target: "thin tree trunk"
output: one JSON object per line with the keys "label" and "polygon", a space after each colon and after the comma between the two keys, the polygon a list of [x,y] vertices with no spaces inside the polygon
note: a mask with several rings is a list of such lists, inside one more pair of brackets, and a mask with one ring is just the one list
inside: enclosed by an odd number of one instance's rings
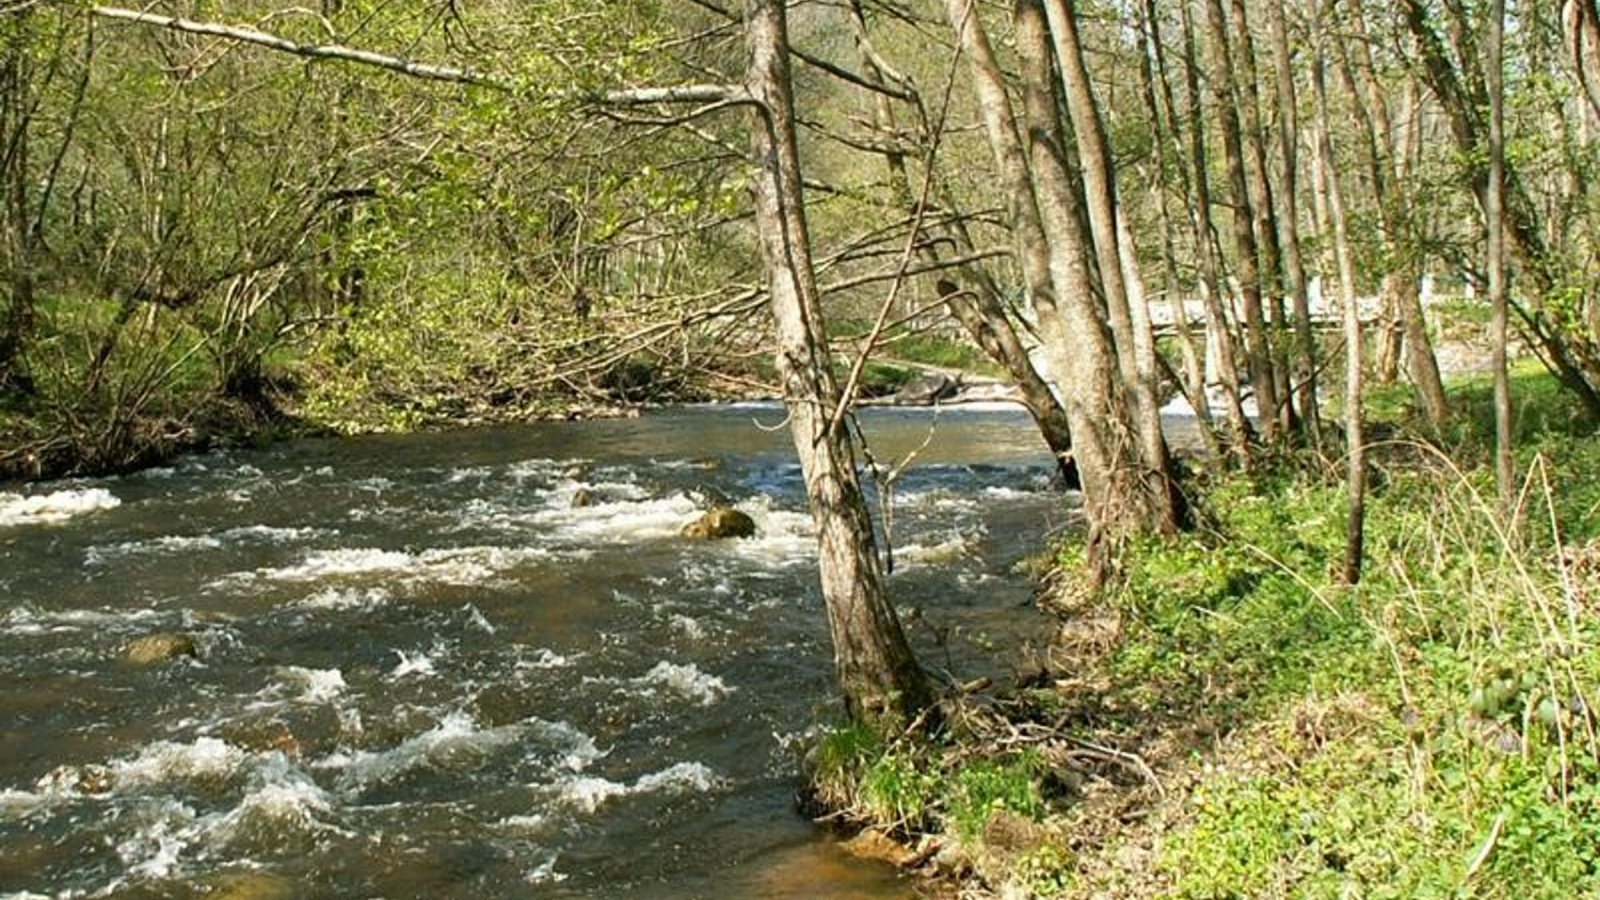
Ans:
{"label": "thin tree trunk", "polygon": [[1485,209],[1487,231],[1488,275],[1492,314],[1490,334],[1494,380],[1494,407],[1496,428],[1495,470],[1501,511],[1508,518],[1513,514],[1515,497],[1509,378],[1507,367],[1508,307],[1504,241],[1505,229],[1505,200],[1504,73],[1503,40],[1505,13],[1505,0],[1491,0],[1485,55],[1485,77],[1489,103],[1489,173]]}
{"label": "thin tree trunk", "polygon": [[1321,432],[1317,390],[1317,353],[1310,312],[1308,287],[1300,242],[1298,153],[1299,137],[1297,99],[1283,5],[1274,1],[1265,5],[1271,34],[1280,133],[1277,145],[1283,182],[1275,196],[1279,205],[1277,220],[1282,258],[1291,298],[1294,322],[1298,410],[1303,425],[1315,438]]}
{"label": "thin tree trunk", "polygon": [[[1191,210],[1191,224],[1201,276],[1200,291],[1207,310],[1208,345],[1214,347],[1218,381],[1223,391],[1225,411],[1232,433],[1232,445],[1240,465],[1249,467],[1253,430],[1242,406],[1242,392],[1234,344],[1223,302],[1224,290],[1214,239],[1203,108],[1195,34],[1187,0],[1179,4],[1184,36],[1185,88],[1189,111],[1190,177],[1194,198]],[[1175,109],[1167,79],[1164,75],[1161,80],[1169,108]],[[1165,69],[1157,42],[1158,70]]]}
{"label": "thin tree trunk", "polygon": [[784,0],[747,0],[745,19],[749,66],[746,89],[757,104],[751,124],[756,224],[766,264],[771,308],[777,332],[777,366],[819,543],[819,569],[834,647],[836,673],[852,717],[885,734],[901,730],[932,702],[931,684],[915,659],[888,597],[868,510],[860,488],[850,438],[833,415],[842,396],[833,375],[819,294],[814,277],[803,200],[788,55]]}
{"label": "thin tree trunk", "polygon": [[1261,255],[1261,289],[1265,307],[1272,312],[1268,329],[1268,350],[1273,380],[1271,396],[1258,394],[1263,400],[1262,416],[1275,416],[1279,427],[1286,434],[1296,426],[1293,405],[1289,402],[1290,386],[1288,362],[1287,318],[1283,301],[1284,293],[1281,281],[1282,261],[1275,218],[1275,200],[1269,176],[1268,157],[1261,119],[1255,45],[1243,0],[1231,0],[1232,22],[1239,52],[1234,69],[1237,80],[1237,97],[1241,110],[1253,228]]}
{"label": "thin tree trunk", "polygon": [[1260,252],[1255,232],[1254,211],[1245,164],[1242,131],[1236,90],[1238,79],[1229,41],[1227,19],[1221,0],[1205,0],[1208,30],[1213,53],[1212,92],[1221,129],[1232,207],[1233,233],[1240,293],[1244,319],[1244,334],[1249,373],[1260,411],[1259,421],[1264,439],[1271,443],[1277,436],[1276,407],[1270,349],[1263,309]]}
{"label": "thin tree trunk", "polygon": [[1323,72],[1327,63],[1325,33],[1320,0],[1311,0],[1316,58],[1313,68],[1313,85],[1320,123],[1318,131],[1318,151],[1333,236],[1333,251],[1339,276],[1346,358],[1345,406],[1347,457],[1347,498],[1346,549],[1343,570],[1343,582],[1353,585],[1359,582],[1363,567],[1366,473],[1362,407],[1362,331],[1354,282],[1354,270],[1342,193],[1334,160],[1331,136],[1332,123]]}

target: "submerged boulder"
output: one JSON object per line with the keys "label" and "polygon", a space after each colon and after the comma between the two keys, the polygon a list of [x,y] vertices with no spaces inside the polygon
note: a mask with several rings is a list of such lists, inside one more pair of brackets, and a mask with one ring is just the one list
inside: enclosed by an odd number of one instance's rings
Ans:
{"label": "submerged boulder", "polygon": [[226,872],[215,878],[208,895],[211,900],[291,900],[298,892],[293,884],[279,877],[265,872],[243,871]]}
{"label": "submerged boulder", "polygon": [[719,506],[709,510],[698,519],[685,526],[681,532],[682,536],[694,539],[713,539],[742,538],[754,536],[756,532],[755,521],[748,515],[731,507]]}
{"label": "submerged boulder", "polygon": [[196,643],[190,636],[179,633],[163,632],[143,636],[130,641],[124,648],[123,653],[125,660],[135,665],[146,666],[172,660],[184,656],[194,657],[198,655]]}

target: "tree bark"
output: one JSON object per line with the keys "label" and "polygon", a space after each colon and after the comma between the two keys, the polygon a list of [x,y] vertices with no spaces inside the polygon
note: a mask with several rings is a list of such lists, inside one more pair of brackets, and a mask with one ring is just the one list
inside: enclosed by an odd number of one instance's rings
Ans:
{"label": "tree bark", "polygon": [[[1159,25],[1152,10],[1153,0],[1147,0],[1140,9],[1141,43],[1139,66],[1141,96],[1154,136],[1154,157],[1151,166],[1150,192],[1158,212],[1163,267],[1164,293],[1170,308],[1181,357],[1181,374],[1176,380],[1195,413],[1206,450],[1212,457],[1220,454],[1209,404],[1206,399],[1204,370],[1194,339],[1176,263],[1176,231],[1168,203],[1168,166],[1173,165],[1184,183],[1181,147],[1176,136],[1177,127],[1173,110],[1163,112],[1155,88],[1156,77],[1153,60]],[[1188,191],[1182,190],[1178,195],[1187,201]]]}
{"label": "tree bark", "polygon": [[1255,231],[1255,215],[1246,168],[1237,89],[1238,77],[1230,46],[1227,19],[1221,0],[1205,0],[1207,24],[1214,61],[1211,85],[1216,112],[1221,128],[1232,210],[1233,233],[1240,294],[1243,311],[1247,364],[1260,415],[1258,419],[1264,439],[1270,443],[1277,438],[1276,403],[1270,348],[1262,303],[1262,283],[1260,250]]}
{"label": "tree bark", "polygon": [[[1226,414],[1232,434],[1231,443],[1240,464],[1249,467],[1253,429],[1242,408],[1242,391],[1234,343],[1223,302],[1224,288],[1214,235],[1215,229],[1211,215],[1211,192],[1196,38],[1187,0],[1179,4],[1184,36],[1185,88],[1189,112],[1190,180],[1194,195],[1191,216],[1194,243],[1201,274],[1201,294],[1207,310],[1208,344],[1214,348],[1218,382],[1222,388]],[[1164,75],[1161,80],[1170,107],[1176,109]],[[1158,67],[1161,59],[1157,43]]]}
{"label": "tree bark", "polygon": [[1037,169],[1032,169],[1016,126],[1001,71],[971,0],[945,0],[946,12],[966,58],[1015,235],[1044,354],[1059,387],[1070,422],[1089,530],[1089,565],[1095,578],[1104,579],[1111,571],[1115,543],[1157,521],[1152,508],[1153,493],[1141,477],[1143,469],[1112,342],[1090,277],[1087,235],[1065,167],[1042,13],[1036,2],[1019,5],[1018,27],[1028,121],[1028,150]]}
{"label": "tree bark", "polygon": [[[1043,0],[1043,12],[1052,41],[1080,160],[1089,222],[1118,361],[1126,386],[1145,468],[1144,481],[1163,486],[1154,501],[1157,528],[1174,531],[1178,523],[1175,486],[1170,483],[1168,449],[1162,432],[1156,393],[1156,372],[1154,340],[1137,260],[1130,235],[1119,211],[1116,174],[1097,99],[1094,95],[1079,38],[1075,6],[1067,0]],[[1032,0],[1024,0],[1018,5],[1019,33],[1026,18],[1037,14],[1029,8]]]}
{"label": "tree bark", "polygon": [[905,727],[933,701],[929,681],[914,657],[888,597],[868,511],[859,483],[851,443],[844,429],[830,426],[841,394],[834,378],[812,261],[802,192],[783,0],[747,0],[745,22],[749,65],[746,89],[757,105],[750,124],[755,171],[753,188],[756,223],[767,271],[770,304],[777,331],[777,365],[819,544],[819,569],[834,647],[836,674],[852,717],[887,735]]}
{"label": "tree bark", "polygon": [[1484,67],[1489,106],[1488,181],[1485,208],[1487,235],[1487,267],[1492,314],[1490,333],[1494,381],[1495,443],[1495,471],[1501,512],[1509,518],[1513,513],[1515,496],[1509,379],[1507,367],[1508,313],[1504,239],[1505,234],[1504,173],[1505,169],[1503,36],[1505,15],[1505,0],[1491,0]]}
{"label": "tree bark", "polygon": [[1566,0],[1563,12],[1563,20],[1572,66],[1592,111],[1600,117],[1600,9],[1595,0]]}
{"label": "tree bark", "polygon": [[1291,392],[1287,356],[1289,345],[1281,279],[1282,259],[1275,219],[1275,195],[1270,182],[1268,157],[1262,122],[1256,62],[1256,51],[1244,0],[1231,0],[1232,23],[1238,49],[1234,69],[1237,82],[1236,96],[1241,110],[1253,228],[1260,251],[1261,288],[1265,308],[1272,313],[1268,328],[1268,351],[1273,380],[1270,406],[1263,402],[1262,416],[1275,416],[1281,432],[1287,434],[1295,427],[1295,411],[1288,398]]}
{"label": "tree bark", "polygon": [[1283,181],[1275,197],[1279,206],[1277,220],[1282,258],[1293,310],[1296,365],[1294,375],[1298,410],[1302,425],[1315,438],[1321,431],[1317,390],[1317,356],[1315,338],[1312,329],[1307,280],[1300,242],[1299,180],[1298,165],[1299,135],[1297,99],[1283,4],[1271,2],[1265,4],[1272,44],[1280,135],[1277,144]]}
{"label": "tree bark", "polygon": [[1346,358],[1345,405],[1347,458],[1347,511],[1345,556],[1342,573],[1344,583],[1354,585],[1360,581],[1363,566],[1366,475],[1362,402],[1362,330],[1355,288],[1354,264],[1350,248],[1346,214],[1331,139],[1332,124],[1323,72],[1327,64],[1325,25],[1319,0],[1311,0],[1316,60],[1313,69],[1313,85],[1320,124],[1317,141],[1321,172],[1333,237],[1332,248],[1339,276]]}
{"label": "tree bark", "polygon": [[[1070,426],[1063,406],[1034,366],[1010,319],[1000,287],[985,267],[975,264],[958,268],[962,283],[937,282],[941,297],[952,314],[992,360],[1006,371],[1022,395],[1023,403],[1057,461],[1058,472],[1069,487],[1081,486],[1072,456]],[[887,84],[888,76],[869,44],[861,0],[851,0],[848,11],[864,77],[877,84]],[[892,187],[900,203],[909,208],[915,203],[905,153],[895,151],[884,153]],[[873,91],[869,100],[875,129],[890,135],[895,131],[894,111],[887,93]],[[971,251],[971,242],[963,229],[956,227],[943,230],[961,255]],[[919,241],[917,253],[932,262],[939,258],[934,244]]]}

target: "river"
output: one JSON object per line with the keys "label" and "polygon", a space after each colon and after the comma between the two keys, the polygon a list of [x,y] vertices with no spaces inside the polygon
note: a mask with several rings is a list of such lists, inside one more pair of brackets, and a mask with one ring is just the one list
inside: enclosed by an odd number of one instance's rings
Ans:
{"label": "river", "polygon": [[[750,898],[754,900],[891,900],[912,894],[889,870],[849,861],[794,809],[796,749],[816,723],[839,715],[799,473],[778,407],[751,404],[663,410],[635,418],[408,436],[315,440],[206,455],[125,477],[36,485],[0,498],[0,898],[234,898]],[[861,422],[880,463],[913,457],[890,491],[895,568],[890,587],[928,667],[959,678],[1006,674],[1043,630],[1016,562],[1069,517],[1067,498],[1050,486],[1050,460],[1025,415],[1010,407],[864,410]],[[710,501],[730,501],[753,516],[761,530],[753,539],[697,544],[676,535]],[[192,637],[196,655],[148,667],[124,659],[129,641],[159,631]]]}

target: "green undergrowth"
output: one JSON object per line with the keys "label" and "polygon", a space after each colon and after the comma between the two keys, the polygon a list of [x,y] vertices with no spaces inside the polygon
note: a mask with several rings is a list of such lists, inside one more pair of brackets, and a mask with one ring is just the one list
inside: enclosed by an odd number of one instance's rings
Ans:
{"label": "green undergrowth", "polygon": [[[884,744],[853,730],[831,736],[813,757],[823,798],[914,843],[927,833],[961,852],[937,857],[1007,896],[1229,898],[1600,897],[1600,648],[1600,447],[1554,397],[1519,427],[1520,508],[1513,527],[1500,515],[1478,428],[1479,385],[1466,385],[1454,398],[1466,412],[1449,454],[1406,438],[1403,422],[1375,449],[1363,580],[1354,588],[1338,583],[1344,548],[1345,502],[1337,460],[1290,458],[1251,474],[1206,475],[1194,488],[1201,527],[1172,541],[1151,541],[1128,549],[1117,587],[1093,596],[1071,590],[1078,549],[1063,549],[1055,604],[1063,626],[1051,670],[970,714],[958,712],[936,738]],[[1085,746],[1122,754],[1094,759]]]}

